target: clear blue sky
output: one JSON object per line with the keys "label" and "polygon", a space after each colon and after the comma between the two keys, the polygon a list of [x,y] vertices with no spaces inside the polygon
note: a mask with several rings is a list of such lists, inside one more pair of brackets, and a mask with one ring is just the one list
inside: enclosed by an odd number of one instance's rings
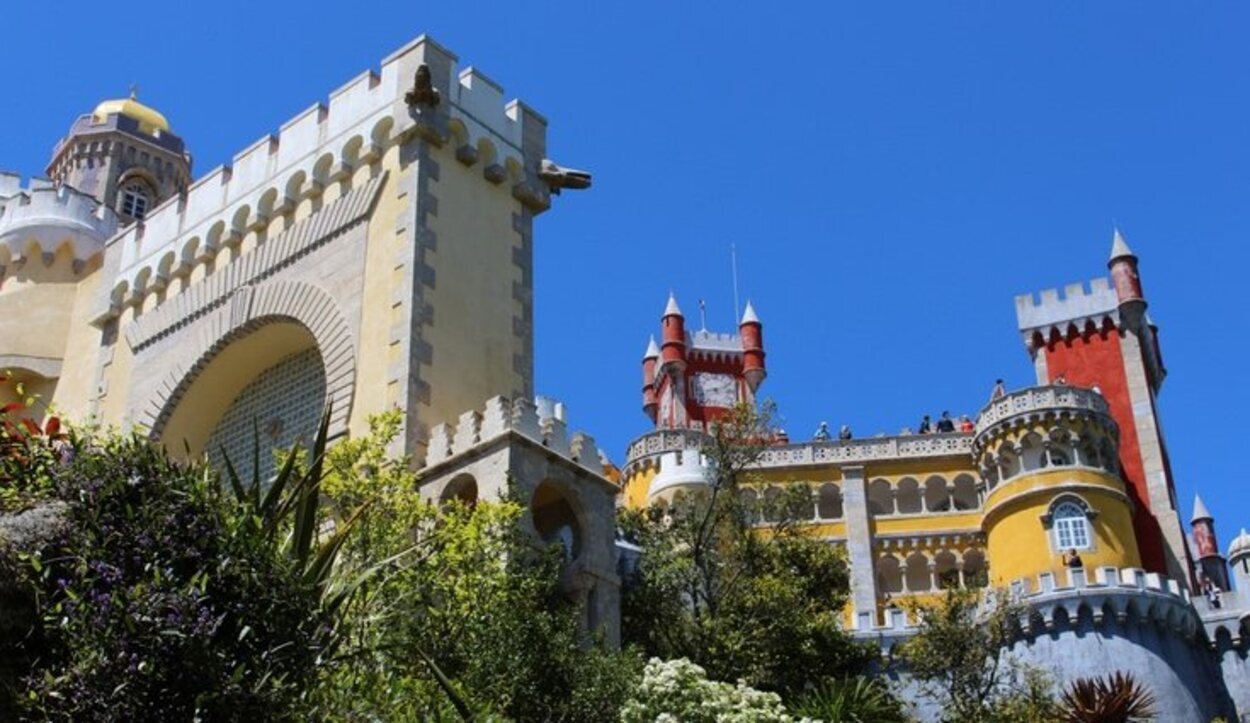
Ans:
{"label": "clear blue sky", "polygon": [[75,115],[139,82],[142,99],[164,110],[195,153],[198,173],[212,168],[421,32],[427,32],[550,117],[551,157],[594,173],[594,189],[564,196],[536,223],[538,388],[569,403],[573,426],[591,431],[616,460],[647,423],[639,408],[639,359],[672,287],[691,317],[706,298],[711,327],[732,330],[729,244],[739,248],[743,295],[753,298],[764,323],[771,374],[762,391],[777,401],[793,438],[805,438],[821,420],[851,424],[860,436],[915,424],[923,412],[975,412],[998,375],[1017,387],[1031,381],[1030,363],[1014,327],[1013,295],[1103,274],[1114,221],[1137,252],[1170,375],[1160,403],[1186,519],[1196,488],[1216,515],[1222,543],[1250,519],[1246,472],[1248,321],[1243,303],[1250,202],[1250,4],[1227,2],[1164,4],[1128,2],[959,3],[755,4],[628,3],[220,2],[120,8],[65,2],[15,4],[5,9],[6,104],[0,122],[0,166],[35,174]]}

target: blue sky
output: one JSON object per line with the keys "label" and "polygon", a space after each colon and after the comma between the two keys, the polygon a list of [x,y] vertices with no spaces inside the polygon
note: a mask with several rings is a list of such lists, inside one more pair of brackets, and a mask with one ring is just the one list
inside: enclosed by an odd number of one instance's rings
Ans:
{"label": "blue sky", "polygon": [[1136,2],[768,4],[707,3],[188,3],[119,12],[94,3],[18,3],[6,9],[7,105],[0,121],[0,167],[36,174],[73,117],[138,82],[141,98],[164,111],[195,152],[197,172],[206,172],[422,31],[429,33],[549,117],[551,157],[594,173],[594,189],[565,195],[535,224],[538,389],[567,400],[575,427],[588,429],[618,461],[628,441],[647,428],[639,407],[639,360],[671,287],[693,318],[703,298],[714,329],[733,329],[729,245],[738,247],[743,298],[752,297],[764,323],[771,372],[762,392],[777,401],[793,438],[805,438],[821,420],[851,424],[860,436],[915,424],[922,413],[975,412],[998,375],[1016,387],[1031,381],[1031,366],[1015,328],[1013,296],[1102,274],[1115,222],[1137,252],[1170,375],[1159,401],[1186,519],[1196,488],[1216,515],[1222,543],[1250,520],[1244,468],[1248,328],[1243,295],[1250,202],[1249,6],[1239,3],[1148,4]]}

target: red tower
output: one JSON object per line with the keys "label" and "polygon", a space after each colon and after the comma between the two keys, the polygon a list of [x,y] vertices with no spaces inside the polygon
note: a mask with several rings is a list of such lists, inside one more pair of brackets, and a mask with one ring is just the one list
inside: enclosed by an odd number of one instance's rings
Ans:
{"label": "red tower", "polygon": [[755,392],[766,375],[762,325],[753,307],[749,302],[740,324],[738,334],[718,334],[704,329],[691,333],[686,332],[684,315],[671,294],[661,320],[661,344],[657,350],[653,338],[643,358],[643,410],[658,428],[684,428],[703,429],[738,403],[753,401]]}
{"label": "red tower", "polygon": [[1156,400],[1166,373],[1160,353],[1156,327],[1150,322],[1136,259],[1119,230],[1115,230],[1109,264],[1110,278],[1096,278],[1086,286],[1079,283],[1067,286],[1061,295],[1055,288],[1041,292],[1039,301],[1031,293],[1016,298],[1018,324],[1034,362],[1039,385],[1062,380],[1069,384],[1096,389],[1106,398],[1120,431],[1120,467],[1134,505],[1134,528],[1145,568],[1194,584],[1186,537],[1177,508],[1173,477],[1157,413]]}

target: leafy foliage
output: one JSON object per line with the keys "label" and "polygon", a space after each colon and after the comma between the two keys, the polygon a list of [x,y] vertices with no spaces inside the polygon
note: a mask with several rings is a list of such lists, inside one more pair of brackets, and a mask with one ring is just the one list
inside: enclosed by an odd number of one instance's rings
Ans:
{"label": "leafy foliage", "polygon": [[804,693],[790,708],[793,713],[825,723],[905,723],[909,720],[901,703],[879,679],[857,676],[851,678],[827,681],[823,684]]}
{"label": "leafy foliage", "polygon": [[686,658],[705,668],[713,678],[723,680],[745,679],[748,684],[792,696],[811,684],[861,670],[872,656],[867,649],[854,643],[841,628],[841,616],[849,591],[849,571],[843,551],[810,536],[793,521],[792,511],[805,502],[810,505],[810,492],[801,487],[766,510],[771,526],[766,532],[751,525],[758,512],[738,497],[739,486],[750,481],[749,469],[774,438],[768,407],[761,411],[742,404],[715,426],[703,451],[709,459],[712,477],[707,493],[690,496],[665,514],[657,510],[622,513],[620,523],[626,537],[643,548],[636,571],[626,585],[622,613],[624,634],[648,654],[665,659]]}
{"label": "leafy foliage", "polygon": [[371,435],[339,443],[327,457],[329,472],[324,489],[333,504],[350,508],[367,499],[372,505],[343,549],[345,567],[360,568],[386,561],[386,570],[364,586],[361,595],[349,604],[340,666],[323,695],[324,709],[330,717],[352,719],[426,719],[446,715],[458,702],[474,715],[501,714],[518,721],[601,721],[613,719],[638,674],[640,662],[634,654],[610,652],[581,633],[581,609],[559,588],[561,558],[557,550],[536,549],[518,524],[524,509],[514,501],[478,502],[470,507],[456,502],[440,508],[421,500],[405,460],[388,459],[384,450],[398,429],[398,416],[388,414],[371,420]]}
{"label": "leafy foliage", "polygon": [[1073,682],[1063,691],[1060,701],[1060,708],[1062,719],[1071,723],[1122,723],[1152,719],[1154,715],[1154,696],[1130,674],[1118,671],[1105,677],[1079,679]]}
{"label": "leafy foliage", "polygon": [[750,688],[740,681],[736,686],[707,679],[705,669],[684,659],[665,662],[653,657],[646,665],[641,683],[621,710],[620,719],[622,723],[757,723],[784,723],[792,720],[783,707],[779,696]]}
{"label": "leafy foliage", "polygon": [[187,720],[195,718],[271,718],[296,709],[300,694],[313,680],[330,625],[320,605],[318,591],[292,559],[275,548],[279,540],[258,523],[252,506],[229,497],[209,469],[177,464],[145,440],[131,437],[98,439],[78,449],[71,463],[52,471],[57,496],[68,502],[68,531],[44,554],[30,560],[48,648],[29,679],[28,714],[56,720]]}
{"label": "leafy foliage", "polygon": [[1053,703],[1049,693],[1050,683],[1040,672],[1019,665],[1005,653],[1014,636],[1014,622],[1020,615],[1019,607],[1004,594],[996,594],[992,605],[982,606],[978,591],[951,588],[938,603],[914,606],[913,611],[920,618],[920,631],[902,646],[902,657],[913,676],[925,686],[926,693],[945,711],[945,720],[966,723],[1021,721],[1048,721],[1054,719]]}

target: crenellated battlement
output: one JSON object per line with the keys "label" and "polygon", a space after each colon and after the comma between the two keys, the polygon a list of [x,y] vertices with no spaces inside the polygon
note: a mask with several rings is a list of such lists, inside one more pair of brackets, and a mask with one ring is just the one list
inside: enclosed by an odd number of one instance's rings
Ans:
{"label": "crenellated battlement", "polygon": [[438,424],[430,430],[424,468],[433,467],[490,441],[510,433],[518,434],[599,475],[603,475],[603,456],[592,436],[583,432],[576,432],[570,435],[562,415],[552,414],[548,416],[540,414],[540,406],[528,398],[519,398],[514,401],[502,396],[497,396],[488,400],[483,410],[471,410],[463,413],[455,424]]}
{"label": "crenellated battlement", "polygon": [[[1003,592],[1024,609],[1019,620],[1020,632],[1025,636],[1048,633],[1076,623],[1083,615],[1088,615],[1096,626],[1106,622],[1164,626],[1192,639],[1203,626],[1186,587],[1169,578],[1137,568],[1098,567],[1091,569],[1066,569],[1062,580],[1049,571],[1034,578],[1022,578],[1014,581]],[[864,611],[857,614],[852,632],[861,637],[875,636],[904,637],[915,633],[920,624],[904,609],[892,607],[885,610],[885,624],[878,624],[874,612]],[[995,592],[986,594],[986,605],[993,604]]]}
{"label": "crenellated battlement", "polygon": [[76,261],[86,261],[103,250],[106,240],[116,232],[118,220],[114,211],[98,203],[95,198],[67,186],[57,186],[45,179],[33,179],[24,187],[18,174],[0,173],[0,253],[11,259],[24,259],[34,250],[45,256],[50,256],[67,244],[71,247]]}
{"label": "crenellated battlement", "polygon": [[648,492],[648,500],[670,499],[678,490],[688,490],[709,485],[711,473],[708,459],[696,450],[687,450],[683,452],[666,452],[658,458],[658,472],[651,482]]}
{"label": "crenellated battlement", "polygon": [[[235,155],[230,164],[217,167],[191,184],[184,196],[171,198],[148,213],[143,224],[135,224],[108,243],[119,256],[112,285],[142,294],[142,279],[151,278],[162,265],[180,275],[224,247],[237,244],[248,231],[264,228],[274,216],[291,213],[302,200],[319,197],[328,185],[349,178],[357,168],[379,161],[388,148],[417,134],[453,151],[458,162],[480,169],[485,183],[510,184],[514,197],[541,210],[547,201],[546,188],[535,190],[534,182],[545,153],[546,119],[517,99],[504,103],[503,88],[472,67],[458,71],[458,57],[423,35],[384,59],[378,70],[367,70],[331,93],[326,101],[312,105]],[[417,68],[426,66],[440,98],[433,120],[409,106],[405,97],[413,87]],[[108,308],[106,293],[98,311],[103,319],[118,312]]]}
{"label": "crenellated battlement", "polygon": [[1062,289],[1046,289],[1036,295],[1032,293],[1016,296],[1016,306],[1018,327],[1027,343],[1031,345],[1038,333],[1043,339],[1050,339],[1055,331],[1062,337],[1069,333],[1070,327],[1083,332],[1091,323],[1095,329],[1101,328],[1108,322],[1115,324],[1119,323],[1118,298],[1107,277],[1098,277],[1086,283],[1069,284]]}

